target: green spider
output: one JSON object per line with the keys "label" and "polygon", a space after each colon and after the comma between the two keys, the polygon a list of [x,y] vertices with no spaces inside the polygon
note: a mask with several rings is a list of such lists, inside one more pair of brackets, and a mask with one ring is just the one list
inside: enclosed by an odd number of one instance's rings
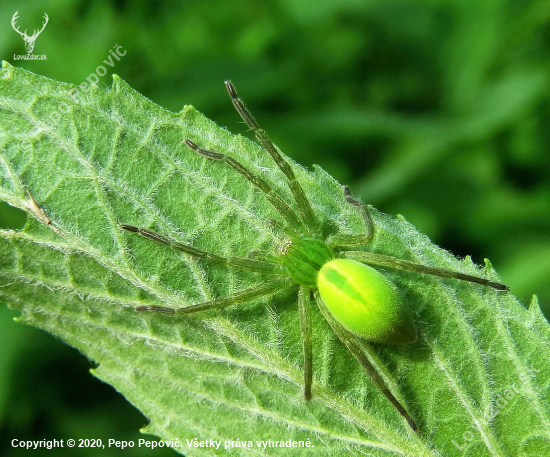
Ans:
{"label": "green spider", "polygon": [[373,240],[375,228],[367,206],[351,197],[347,187],[343,187],[344,200],[358,209],[364,221],[365,234],[334,234],[323,240],[320,233],[321,221],[316,217],[302,187],[296,178],[292,169],[266,134],[258,125],[230,82],[226,80],[225,85],[235,108],[248,127],[254,131],[256,139],[271,156],[287,180],[298,211],[290,207],[265,180],[230,156],[203,149],[189,139],[183,140],[188,147],[205,158],[225,163],[264,193],[273,208],[281,215],[284,223],[273,220],[268,221],[288,236],[278,255],[268,259],[224,257],[170,239],[144,228],[120,224],[120,228],[140,235],[173,249],[214,264],[259,273],[267,277],[260,284],[241,291],[228,298],[218,299],[175,309],[161,306],[139,306],[136,310],[158,312],[174,315],[183,315],[211,309],[219,309],[275,293],[280,290],[298,285],[298,305],[304,357],[304,396],[308,401],[312,396],[312,333],[310,305],[312,294],[322,314],[339,339],[357,359],[383,393],[413,429],[417,431],[417,426],[405,409],[389,390],[361,347],[360,340],[381,343],[414,343],[417,339],[417,332],[411,311],[402,300],[395,286],[371,265],[403,270],[472,282],[504,291],[509,290],[505,285],[454,271],[426,266],[390,256],[348,249],[367,245]]}

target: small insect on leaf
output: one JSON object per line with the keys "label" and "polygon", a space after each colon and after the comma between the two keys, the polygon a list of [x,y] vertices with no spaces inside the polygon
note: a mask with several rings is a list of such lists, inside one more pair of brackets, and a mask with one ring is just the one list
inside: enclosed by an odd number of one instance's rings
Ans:
{"label": "small insect on leaf", "polygon": [[53,225],[52,222],[45,212],[38,204],[33,197],[29,190],[26,190],[29,200],[27,206],[33,215],[39,220],[50,227],[54,232],[61,236],[64,236],[62,232]]}

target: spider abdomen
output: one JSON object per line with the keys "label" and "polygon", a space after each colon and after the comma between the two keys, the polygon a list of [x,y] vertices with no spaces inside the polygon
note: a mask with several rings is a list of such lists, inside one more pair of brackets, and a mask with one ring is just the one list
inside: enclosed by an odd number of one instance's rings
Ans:
{"label": "spider abdomen", "polygon": [[319,272],[317,285],[321,298],[330,312],[343,327],[357,336],[373,342],[392,343],[411,343],[417,340],[417,333],[410,309],[405,305],[395,286],[378,271],[371,267],[350,259],[334,259],[323,265]]}

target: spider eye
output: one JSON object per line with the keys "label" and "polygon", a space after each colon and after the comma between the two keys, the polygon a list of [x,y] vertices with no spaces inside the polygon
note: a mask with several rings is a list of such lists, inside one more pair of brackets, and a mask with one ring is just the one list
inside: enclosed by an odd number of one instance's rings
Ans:
{"label": "spider eye", "polygon": [[291,240],[288,240],[283,243],[280,249],[280,251],[283,256],[287,255],[287,254],[293,243]]}
{"label": "spider eye", "polygon": [[323,266],[319,272],[318,281],[318,287],[320,295],[327,308],[338,322],[346,329],[356,335],[369,341],[387,343],[411,343],[417,340],[417,333],[410,309],[404,304],[400,295],[393,284],[378,271],[371,267],[350,259],[334,259]]}

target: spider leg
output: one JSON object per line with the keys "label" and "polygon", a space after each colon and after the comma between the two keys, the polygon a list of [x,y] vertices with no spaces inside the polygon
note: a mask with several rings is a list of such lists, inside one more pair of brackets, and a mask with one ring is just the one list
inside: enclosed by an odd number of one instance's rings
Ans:
{"label": "spider leg", "polygon": [[277,220],[271,218],[267,218],[269,219],[266,219],[266,224],[271,227],[281,232],[285,233],[288,237],[292,239],[299,238],[299,234],[291,228],[288,226],[283,224]]}
{"label": "spider leg", "polygon": [[213,300],[184,307],[176,308],[172,308],[161,306],[151,305],[139,306],[135,308],[138,311],[151,311],[174,315],[184,315],[212,309],[221,309],[233,305],[252,300],[263,296],[272,294],[281,289],[286,289],[290,287],[294,284],[292,280],[288,279],[279,279],[262,283],[239,292],[230,297],[226,298]]}
{"label": "spider leg", "polygon": [[226,88],[235,108],[243,120],[254,133],[257,140],[271,156],[281,171],[287,178],[289,187],[293,195],[306,226],[316,230],[318,225],[310,203],[305,194],[303,189],[297,180],[295,175],[292,169],[288,163],[282,156],[277,148],[268,137],[265,131],[261,129],[244,103],[238,96],[234,87],[230,81],[225,81]]}
{"label": "spider leg", "polygon": [[500,283],[494,282],[487,279],[474,276],[446,269],[432,267],[385,255],[368,252],[358,251],[349,251],[340,253],[343,257],[355,260],[366,264],[426,274],[476,283],[493,288],[497,290],[505,291],[509,291],[508,287]]}
{"label": "spider leg", "polygon": [[363,218],[365,226],[365,234],[360,235],[344,234],[337,234],[332,236],[327,239],[327,243],[332,247],[353,247],[362,246],[370,243],[374,236],[375,228],[367,206],[363,203],[351,197],[348,186],[343,186],[344,197],[346,202],[358,208]]}
{"label": "spider leg", "polygon": [[299,289],[298,299],[300,323],[301,333],[303,345],[304,361],[304,396],[306,400],[310,400],[312,397],[311,389],[313,368],[312,367],[312,335],[311,312],[310,304],[311,300],[311,289],[303,286]]}
{"label": "spider leg", "polygon": [[383,379],[376,369],[369,360],[354,335],[343,328],[334,318],[326,307],[317,290],[315,293],[315,300],[321,312],[337,336],[348,349],[353,354],[369,375],[375,384],[392,404],[401,415],[407,422],[414,432],[419,431],[416,424],[386,385]]}
{"label": "spider leg", "polygon": [[188,147],[198,154],[209,159],[224,162],[248,180],[252,184],[264,193],[271,204],[281,215],[289,225],[299,232],[302,232],[302,224],[294,212],[289,206],[272,188],[268,183],[259,176],[248,169],[238,161],[227,155],[211,151],[201,148],[188,138],[183,141]]}
{"label": "spider leg", "polygon": [[284,270],[282,266],[274,262],[270,262],[265,260],[258,260],[250,258],[224,257],[201,250],[187,244],[177,242],[147,229],[124,224],[118,224],[121,229],[138,234],[158,243],[165,245],[170,248],[215,264],[222,265],[242,270],[263,273],[279,273],[284,274]]}

